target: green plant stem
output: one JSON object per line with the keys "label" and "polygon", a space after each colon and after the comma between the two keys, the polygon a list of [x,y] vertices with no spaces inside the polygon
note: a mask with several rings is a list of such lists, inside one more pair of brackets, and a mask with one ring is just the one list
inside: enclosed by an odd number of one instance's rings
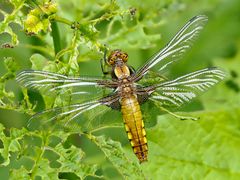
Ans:
{"label": "green plant stem", "polygon": [[40,161],[44,158],[42,157],[45,151],[45,146],[47,145],[47,141],[49,134],[46,134],[45,132],[41,135],[43,135],[43,143],[41,147],[39,152],[38,153],[37,158],[31,172],[31,179],[35,179],[36,174],[38,170]]}
{"label": "green plant stem", "polygon": [[53,19],[54,21],[66,24],[71,26],[73,23],[73,22],[61,17],[57,16],[56,15]]}
{"label": "green plant stem", "polygon": [[51,24],[52,31],[52,35],[54,47],[55,55],[61,50],[61,44],[60,35],[57,23],[56,21],[52,21]]}

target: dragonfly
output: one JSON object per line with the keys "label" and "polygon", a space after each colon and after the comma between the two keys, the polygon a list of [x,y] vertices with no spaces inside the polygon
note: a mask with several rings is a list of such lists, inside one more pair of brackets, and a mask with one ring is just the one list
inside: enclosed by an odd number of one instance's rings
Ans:
{"label": "dragonfly", "polygon": [[[18,74],[16,80],[24,87],[39,90],[45,89],[47,93],[58,91],[60,95],[70,89],[71,91],[68,96],[74,99],[77,97],[83,97],[91,91],[92,97],[102,89],[106,90],[107,94],[83,102],[70,104],[60,107],[56,107],[45,110],[36,114],[30,119],[30,123],[35,122],[41,122],[39,126],[47,125],[50,126],[56,125],[60,127],[69,127],[74,124],[79,124],[86,119],[84,115],[102,107],[109,112],[112,113],[117,111],[122,117],[127,135],[133,150],[140,163],[148,160],[148,146],[141,105],[146,102],[157,102],[161,105],[162,109],[182,119],[188,119],[188,117],[182,117],[168,110],[168,108],[177,108],[189,102],[225,78],[226,74],[224,71],[216,67],[212,67],[198,70],[178,77],[170,79],[160,75],[169,65],[175,62],[183,56],[193,45],[193,43],[208,21],[208,17],[204,15],[198,15],[189,20],[176,34],[169,42],[166,46],[159,51],[142,66],[136,70],[127,64],[129,54],[119,49],[111,51],[108,56],[104,58],[103,62],[109,67],[110,71],[104,71],[104,74],[110,74],[107,78],[85,76],[71,77],[51,72],[34,70],[24,70]],[[146,84],[147,81],[152,78],[151,72],[157,73],[161,80]],[[97,112],[92,119],[99,117]],[[198,118],[189,118],[193,120]]]}

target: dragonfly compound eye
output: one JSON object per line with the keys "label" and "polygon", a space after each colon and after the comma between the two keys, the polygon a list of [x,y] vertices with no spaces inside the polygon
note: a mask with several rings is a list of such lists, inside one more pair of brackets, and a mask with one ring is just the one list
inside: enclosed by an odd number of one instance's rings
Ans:
{"label": "dragonfly compound eye", "polygon": [[108,58],[108,62],[110,65],[114,65],[116,62],[117,61],[122,60],[120,61],[127,62],[128,58],[128,54],[124,52],[120,51],[122,50],[117,49],[113,51],[112,51]]}
{"label": "dragonfly compound eye", "polygon": [[116,57],[115,56],[111,56],[108,58],[108,62],[110,65],[114,65],[115,63]]}
{"label": "dragonfly compound eye", "polygon": [[120,56],[123,61],[123,62],[127,62],[128,58],[128,54],[126,53],[121,53]]}

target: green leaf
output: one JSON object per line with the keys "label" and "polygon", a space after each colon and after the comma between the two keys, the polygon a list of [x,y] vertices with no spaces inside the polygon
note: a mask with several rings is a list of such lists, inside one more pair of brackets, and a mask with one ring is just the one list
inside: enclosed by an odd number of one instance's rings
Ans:
{"label": "green leaf", "polygon": [[[10,89],[9,90],[8,84],[9,80],[11,80],[15,79],[15,75],[17,70],[18,70],[19,66],[15,58],[9,57],[4,57],[4,64],[7,71],[7,72],[0,77],[0,108],[4,109],[13,110],[21,112],[25,112],[24,109],[25,106],[22,103],[21,105],[15,101],[16,96],[15,95],[15,91]],[[26,113],[28,111],[27,109]],[[30,109],[29,112],[31,111]]]}
{"label": "green leaf", "polygon": [[11,41],[10,45],[11,47],[14,46],[18,45],[18,37],[16,33],[15,33],[10,25],[10,24],[14,22],[15,23],[19,24],[21,27],[23,24],[21,20],[22,14],[20,10],[23,8],[25,0],[11,0],[10,2],[14,7],[13,11],[11,13],[7,13],[4,11],[0,9],[0,11],[4,16],[4,20],[0,22],[0,34],[4,33],[8,33],[11,37]]}
{"label": "green leaf", "polygon": [[88,165],[84,163],[83,162],[84,152],[80,149],[73,146],[70,147],[65,149],[62,145],[63,144],[59,144],[53,149],[52,150],[60,157],[57,161],[62,164],[61,165],[60,169],[59,167],[58,169],[59,172],[70,172],[74,173],[79,177],[82,179],[86,178],[86,176],[96,176],[95,173],[97,170],[97,166],[95,165]]}
{"label": "green leaf", "polygon": [[171,176],[171,179],[240,179],[240,158],[239,154],[240,148],[239,138],[240,136],[239,129],[240,123],[239,119],[240,115],[240,108],[235,109],[227,109],[220,111],[210,112],[194,113],[195,116],[200,116],[200,121],[183,121],[165,116],[159,117],[158,124],[147,132],[149,143],[149,162],[143,165],[143,169],[147,176],[154,177],[157,179],[167,179]]}
{"label": "green leaf", "polygon": [[[21,178],[32,179],[39,177],[43,179],[58,179],[60,173],[73,173],[82,179],[88,176],[99,177],[99,176],[95,174],[98,168],[95,164],[88,164],[83,161],[84,153],[82,150],[72,145],[65,147],[63,142],[67,141],[69,143],[67,139],[70,133],[59,132],[55,132],[53,137],[47,133],[37,132],[29,132],[26,130],[19,130],[13,129],[10,133],[10,137],[8,138],[1,134],[1,139],[5,148],[1,152],[2,157],[5,158],[5,153],[7,156],[7,161],[1,164],[5,166],[10,165],[10,177],[13,177],[16,172],[20,173],[17,177]],[[14,156],[11,156],[12,152],[16,152]],[[30,160],[34,164],[29,165]],[[38,138],[39,141],[40,139],[40,143],[36,143]],[[20,141],[21,139],[21,143],[17,143]],[[57,166],[52,164],[56,164],[57,162]],[[10,149],[7,151],[5,150]]]}
{"label": "green leaf", "polygon": [[3,144],[4,149],[0,149],[0,153],[4,160],[5,161],[1,164],[4,166],[7,166],[10,162],[10,158],[11,154],[9,153],[13,152],[17,152],[21,150],[21,145],[19,143],[20,140],[22,140],[27,131],[26,129],[20,129],[22,130],[12,128],[10,132],[10,136],[8,137],[3,133],[4,128],[2,124],[0,124],[0,138]]}
{"label": "green leaf", "polygon": [[[42,156],[40,158],[36,160],[35,170],[33,171],[34,175],[32,177],[40,176],[41,177],[45,179],[46,178],[57,178],[59,175],[59,173],[73,173],[75,174],[82,179],[83,179],[87,176],[96,176],[95,173],[97,169],[97,166],[93,164],[87,164],[83,162],[84,152],[80,149],[70,145],[70,147],[64,148],[64,144],[60,143],[53,147],[49,146],[48,145],[48,144],[53,142],[46,140],[47,144],[46,144],[40,149],[38,154]],[[59,157],[56,159],[56,162],[60,163],[59,167],[51,167],[49,163],[54,161],[52,157],[47,159],[42,155],[48,151],[50,151],[54,153]],[[55,134],[62,137],[61,142],[67,138],[70,134],[61,132],[55,133]]]}
{"label": "green leaf", "polygon": [[4,62],[6,67],[9,72],[15,73],[19,68],[19,67],[15,59],[11,57],[8,57],[4,59]]}
{"label": "green leaf", "polygon": [[40,177],[44,179],[57,179],[58,177],[58,171],[56,171],[56,169],[50,167],[50,163],[48,159],[47,159],[42,156],[45,150],[44,147],[40,147],[42,148],[36,148],[37,150],[37,159],[35,160],[35,164],[31,172],[31,178],[35,178],[39,176]]}
{"label": "green leaf", "polygon": [[99,136],[95,137],[96,136],[89,135],[88,137],[99,147],[106,157],[113,165],[116,169],[122,176],[125,179],[136,179],[143,178],[145,177],[138,164],[136,164],[136,162],[131,161],[124,152],[122,148],[120,143],[112,140],[111,139],[107,139],[103,136]]}
{"label": "green leaf", "polygon": [[37,70],[43,70],[48,64],[48,63],[47,59],[43,56],[39,54],[33,54],[30,59],[30,60],[32,64],[32,69]]}
{"label": "green leaf", "polygon": [[22,167],[18,169],[11,169],[10,174],[10,178],[13,180],[17,180],[22,179],[26,180],[30,179],[29,180],[31,179],[28,171],[23,167]]}

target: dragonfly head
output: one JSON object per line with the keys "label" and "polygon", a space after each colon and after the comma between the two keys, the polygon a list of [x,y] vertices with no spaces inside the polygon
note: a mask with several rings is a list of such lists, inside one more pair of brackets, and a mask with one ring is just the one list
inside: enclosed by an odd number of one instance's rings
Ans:
{"label": "dragonfly head", "polygon": [[112,66],[117,65],[115,64],[119,64],[126,63],[128,59],[128,54],[118,49],[114,50],[113,50],[109,56],[107,60],[107,63]]}
{"label": "dragonfly head", "polygon": [[118,79],[122,79],[128,77],[130,75],[130,71],[126,63],[128,59],[128,57],[127,53],[124,52],[118,49],[113,51],[112,51],[107,60],[107,62],[111,67],[112,65],[113,71],[115,75]]}

